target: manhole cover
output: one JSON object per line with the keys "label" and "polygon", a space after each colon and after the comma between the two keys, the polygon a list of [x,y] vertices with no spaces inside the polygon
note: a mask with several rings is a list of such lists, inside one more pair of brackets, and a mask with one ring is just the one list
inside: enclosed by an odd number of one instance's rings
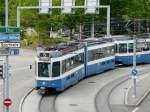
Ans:
{"label": "manhole cover", "polygon": [[68,104],[71,106],[78,106],[78,104]]}
{"label": "manhole cover", "polygon": [[91,82],[87,82],[90,83],[97,83],[93,81],[89,81]]}

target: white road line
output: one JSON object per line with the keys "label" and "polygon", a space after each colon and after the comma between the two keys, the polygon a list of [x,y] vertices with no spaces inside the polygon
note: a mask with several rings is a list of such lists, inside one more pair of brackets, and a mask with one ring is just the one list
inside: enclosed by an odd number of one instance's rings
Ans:
{"label": "white road line", "polygon": [[137,112],[139,109],[137,106],[132,112]]}

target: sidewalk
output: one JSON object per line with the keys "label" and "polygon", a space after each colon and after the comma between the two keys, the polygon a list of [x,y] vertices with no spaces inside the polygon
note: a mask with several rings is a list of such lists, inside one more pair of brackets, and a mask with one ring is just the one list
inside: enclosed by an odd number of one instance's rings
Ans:
{"label": "sidewalk", "polygon": [[140,104],[149,93],[150,91],[150,73],[146,73],[146,75],[142,76],[138,79],[137,80],[137,87],[136,85],[137,92],[136,97],[133,97],[133,86],[129,87],[128,91],[126,93],[125,100],[125,104],[129,106],[136,106]]}

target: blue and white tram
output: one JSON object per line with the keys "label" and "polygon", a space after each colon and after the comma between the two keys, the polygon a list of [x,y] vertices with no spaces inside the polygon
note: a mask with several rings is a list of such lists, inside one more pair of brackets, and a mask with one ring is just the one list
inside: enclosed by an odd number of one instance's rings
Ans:
{"label": "blue and white tram", "polygon": [[115,67],[115,50],[114,43],[110,42],[111,43],[105,43],[92,46],[89,46],[88,49],[88,54],[87,69],[87,74],[88,76],[91,75],[100,73],[110,69],[114,69]]}
{"label": "blue and white tram", "polygon": [[[49,61],[41,61],[40,58],[37,58],[36,62],[37,64],[36,69],[37,67],[36,87],[38,90],[38,88],[47,89],[56,89],[56,91],[61,91],[70,86],[74,84],[79,80],[83,78],[85,74],[84,71],[84,62],[82,57],[83,53],[83,49],[76,51],[76,53],[72,53],[64,55],[59,57],[55,57],[49,58]],[[43,53],[44,55],[44,52],[42,52],[39,54]],[[44,72],[47,71],[49,72]]]}
{"label": "blue and white tram", "polygon": [[[89,41],[90,44],[87,43],[87,46],[84,47],[69,53],[65,54],[57,53],[61,55],[53,55],[53,52],[54,51],[42,51],[39,53],[39,57],[36,58],[36,88],[39,89],[54,89],[57,91],[62,91],[70,86],[75,84],[80,80],[88,76],[89,76],[100,73],[106,70],[113,69],[115,66],[114,44],[115,43],[109,42],[111,43],[105,43],[91,44]],[[55,52],[62,52],[64,51],[60,51],[56,50]],[[46,58],[47,56],[47,60]]]}
{"label": "blue and white tram", "polygon": [[[117,63],[125,65],[129,65],[133,64],[133,44],[134,42],[132,38],[128,36],[120,36],[121,38],[115,40],[116,48],[116,52],[115,56],[116,62]],[[144,63],[150,63],[150,39],[145,39],[145,42],[143,42],[139,43],[143,46],[139,46],[137,45],[138,47],[136,49],[136,62],[137,64]]]}

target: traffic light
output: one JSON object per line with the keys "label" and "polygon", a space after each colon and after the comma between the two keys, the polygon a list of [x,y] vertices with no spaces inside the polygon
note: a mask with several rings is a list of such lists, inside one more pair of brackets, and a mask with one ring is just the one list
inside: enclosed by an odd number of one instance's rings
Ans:
{"label": "traffic light", "polygon": [[5,63],[4,60],[0,60],[0,79],[3,79],[4,77],[4,70],[5,72],[4,68],[5,69],[4,65],[5,67]]}
{"label": "traffic light", "polygon": [[0,65],[0,77],[2,80],[3,76],[3,69],[4,69],[3,65]]}

